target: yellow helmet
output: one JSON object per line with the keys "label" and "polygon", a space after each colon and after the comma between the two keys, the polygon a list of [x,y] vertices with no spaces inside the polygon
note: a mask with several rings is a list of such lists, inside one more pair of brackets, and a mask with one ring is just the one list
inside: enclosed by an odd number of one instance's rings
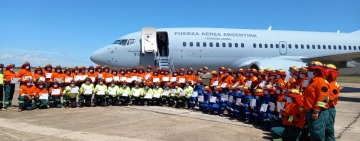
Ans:
{"label": "yellow helmet", "polygon": [[337,67],[335,65],[331,64],[324,64],[324,67],[327,68],[337,70]]}
{"label": "yellow helmet", "polygon": [[256,89],[256,93],[263,93],[263,90],[261,89]]}
{"label": "yellow helmet", "polygon": [[297,89],[290,89],[289,91],[288,89],[288,94],[300,94],[299,90]]}
{"label": "yellow helmet", "polygon": [[307,70],[308,69],[319,69],[323,68],[323,63],[322,63],[319,61],[313,61],[309,63],[308,64]]}

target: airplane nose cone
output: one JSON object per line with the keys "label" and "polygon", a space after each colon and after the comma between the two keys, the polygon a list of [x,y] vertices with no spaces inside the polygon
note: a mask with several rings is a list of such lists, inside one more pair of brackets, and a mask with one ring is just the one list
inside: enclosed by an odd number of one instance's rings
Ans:
{"label": "airplane nose cone", "polygon": [[90,55],[90,60],[95,63],[98,64],[104,63],[106,60],[106,53],[107,53],[106,49],[102,48],[94,52]]}

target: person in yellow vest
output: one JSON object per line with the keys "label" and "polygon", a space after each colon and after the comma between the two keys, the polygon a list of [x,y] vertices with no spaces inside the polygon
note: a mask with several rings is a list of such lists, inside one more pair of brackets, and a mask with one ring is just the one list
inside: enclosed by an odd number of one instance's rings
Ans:
{"label": "person in yellow vest", "polygon": [[143,93],[143,88],[140,87],[140,82],[135,82],[135,84],[133,88],[131,89],[130,93],[132,106],[135,105],[142,105],[141,102],[141,96],[143,95],[142,91]]}
{"label": "person in yellow vest", "polygon": [[68,107],[74,108],[78,107],[77,106],[76,98],[77,96],[80,92],[80,90],[78,86],[76,86],[77,82],[73,80],[70,83],[70,85],[65,87],[65,89],[63,91],[64,96],[62,97],[64,97],[63,101],[65,106],[65,108],[70,108]]}
{"label": "person in yellow vest", "polygon": [[150,104],[152,101],[152,100],[154,93],[151,87],[152,87],[150,83],[145,83],[144,85],[143,92],[142,92],[144,97],[142,103],[142,104],[146,106],[150,106]]}
{"label": "person in yellow vest", "polygon": [[[171,104],[170,101],[170,93],[172,85],[170,83],[166,83],[164,86],[163,93],[161,96],[161,101],[163,106],[166,106],[167,103],[169,107],[173,106],[169,104]],[[158,84],[161,85],[161,83]]]}
{"label": "person in yellow vest", "polygon": [[[186,81],[186,85],[183,90],[185,93],[184,101],[184,105],[182,105],[183,108],[186,107],[189,109],[193,110],[195,108],[191,107],[190,106],[190,99],[192,96],[194,90],[193,87],[190,86],[190,83],[192,82]],[[200,104],[201,106],[201,103]]]}
{"label": "person in yellow vest", "polygon": [[[80,106],[81,107],[85,106],[87,107],[91,107],[91,100],[93,92],[94,87],[92,83],[92,81],[90,77],[86,77],[84,80],[85,83],[81,84],[80,90],[79,101],[78,99]],[[78,82],[77,84],[79,84]]]}
{"label": "person in yellow vest", "polygon": [[110,83],[110,87],[109,85],[107,91],[108,95],[107,102],[107,106],[111,105],[114,106],[119,106],[119,94],[120,94],[119,92],[120,90],[116,83],[117,82],[113,79]]}
{"label": "person in yellow vest", "polygon": [[121,105],[126,106],[128,106],[130,102],[130,96],[129,98],[130,94],[129,96],[130,92],[130,87],[128,86],[126,81],[121,81],[120,84],[119,90],[119,94]]}
{"label": "person in yellow vest", "polygon": [[[99,79],[99,84],[97,85],[96,86],[94,90],[93,91],[93,92],[95,95],[93,99],[94,106],[106,106],[106,95],[108,94],[107,91],[107,85],[105,84],[106,82],[103,78]],[[92,84],[90,83],[92,85],[86,85],[89,86],[86,88],[93,88]],[[91,96],[89,96],[89,101],[91,100]],[[90,103],[91,105],[91,102]]]}
{"label": "person in yellow vest", "polygon": [[180,87],[179,86],[180,84],[176,82],[174,82],[174,87],[176,91],[175,95],[176,103],[175,108],[178,108],[183,109],[185,106],[185,91]]}
{"label": "person in yellow vest", "polygon": [[154,95],[153,96],[153,104],[156,105],[163,106],[163,104],[166,104],[166,96],[165,99],[165,103],[163,103],[161,99],[162,99],[161,97],[163,93],[163,89],[160,87],[160,83],[154,83],[155,86],[153,88]]}

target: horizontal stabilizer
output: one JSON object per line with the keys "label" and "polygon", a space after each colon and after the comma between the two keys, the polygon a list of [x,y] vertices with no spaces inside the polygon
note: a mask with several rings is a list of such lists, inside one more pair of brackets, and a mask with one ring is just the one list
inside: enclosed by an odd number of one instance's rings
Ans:
{"label": "horizontal stabilizer", "polygon": [[360,30],[358,30],[356,31],[350,33],[356,33],[360,34]]}

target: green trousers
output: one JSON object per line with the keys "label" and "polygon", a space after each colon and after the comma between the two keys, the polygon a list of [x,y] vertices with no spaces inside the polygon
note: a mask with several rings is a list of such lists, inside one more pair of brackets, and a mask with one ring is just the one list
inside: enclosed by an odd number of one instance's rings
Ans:
{"label": "green trousers", "polygon": [[336,114],[336,110],[334,106],[333,106],[329,108],[328,111],[329,114],[326,126],[326,131],[325,133],[326,139],[324,140],[329,141],[333,141],[337,140],[335,138],[334,126]]}
{"label": "green trousers", "polygon": [[327,122],[329,118],[329,114],[328,110],[324,110],[319,113],[318,119],[314,120],[312,118],[312,112],[307,112],[306,115],[306,119],[309,130],[310,136],[311,141],[325,141],[326,137],[326,126],[328,122]]}
{"label": "green trousers", "polygon": [[298,141],[300,137],[302,130],[302,129],[295,126],[290,126],[286,125],[284,126],[280,126],[271,128],[271,135],[273,139],[273,141],[280,141],[284,140],[289,141]]}

